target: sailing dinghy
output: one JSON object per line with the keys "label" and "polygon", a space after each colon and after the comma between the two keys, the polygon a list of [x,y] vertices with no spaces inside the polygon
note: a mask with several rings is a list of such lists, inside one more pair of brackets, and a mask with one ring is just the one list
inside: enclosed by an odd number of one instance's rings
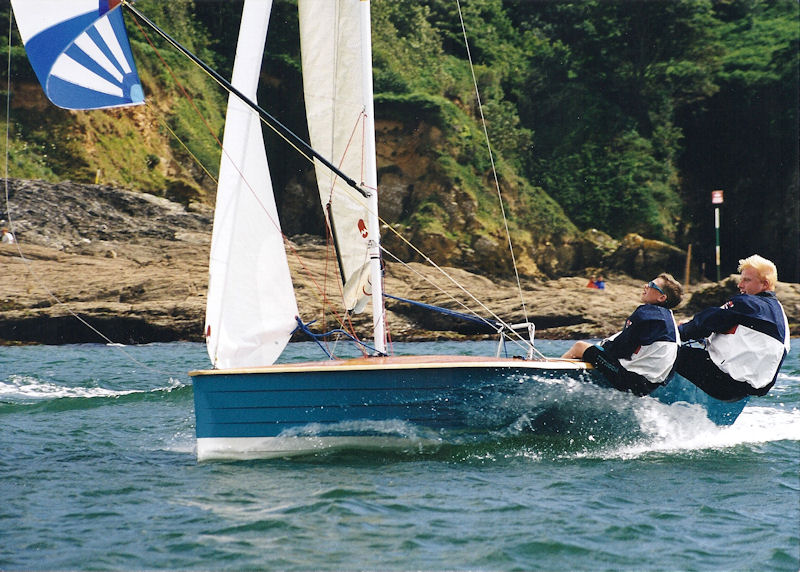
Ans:
{"label": "sailing dinghy", "polygon": [[[198,459],[276,457],[340,447],[406,447],[439,442],[443,434],[482,434],[507,427],[517,421],[520,412],[491,405],[517,399],[532,385],[563,379],[603,382],[586,362],[545,358],[533,348],[533,325],[524,324],[530,333],[520,358],[493,356],[391,356],[387,346],[378,211],[370,29],[370,3],[366,0],[299,0],[303,78],[310,142],[293,141],[314,159],[320,198],[337,250],[341,278],[343,312],[357,312],[371,304],[374,337],[363,357],[294,363],[276,363],[296,330],[308,331],[297,305],[269,172],[262,131],[262,120],[281,131],[284,127],[255,103],[272,0],[245,0],[231,83],[207,69],[230,93],[227,112],[211,248],[205,335],[213,369],[189,372],[193,381]],[[11,0],[30,60],[49,98],[57,105],[78,110],[139,104],[144,100],[117,5],[124,5],[199,65],[205,66],[124,0],[77,0],[69,3],[44,0]],[[718,424],[732,423],[745,403],[722,404],[678,380],[660,392],[662,401],[700,403]],[[510,337],[516,328],[500,323]]]}

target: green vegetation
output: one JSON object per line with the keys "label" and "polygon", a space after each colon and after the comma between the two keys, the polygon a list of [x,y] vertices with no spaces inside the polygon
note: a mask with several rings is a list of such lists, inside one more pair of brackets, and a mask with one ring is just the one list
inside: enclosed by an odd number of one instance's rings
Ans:
{"label": "green vegetation", "polygon": [[[780,280],[800,282],[800,176],[798,172],[798,125],[800,30],[800,5],[792,0],[772,1],[751,0],[719,3],[717,12],[720,43],[722,47],[721,65],[715,78],[719,88],[711,98],[688,105],[679,115],[684,137],[679,166],[682,179],[683,219],[695,238],[713,236],[713,216],[709,202],[710,189],[722,189],[725,193],[721,232],[723,268],[735,269],[738,258],[757,252],[777,262]],[[707,241],[701,256],[708,260],[714,260]]]}
{"label": "green vegetation", "polygon": [[[219,148],[211,135],[220,135],[223,122],[225,95],[205,74],[148,31],[152,45],[132,19],[128,18],[129,37],[148,102],[146,106],[118,110],[74,112],[57,108],[46,101],[25,55],[17,30],[13,27],[11,59],[11,124],[9,128],[9,175],[22,178],[38,178],[54,181],[66,179],[87,183],[99,182],[134,188],[185,202],[205,200],[214,183],[197,164],[202,164],[214,176],[219,160]],[[214,53],[206,48],[208,32],[194,18],[191,0],[156,1],[142,0],[136,6],[182,40],[202,58],[214,63]],[[8,3],[0,8],[0,29],[7,38]],[[8,57],[7,44],[0,52]]]}
{"label": "green vegetation", "polygon": [[[697,259],[713,264],[713,218],[708,198],[711,189],[725,189],[722,233],[723,271],[733,272],[737,258],[758,252],[778,262],[782,279],[800,280],[800,202],[798,188],[798,66],[800,11],[796,0],[598,0],[543,2],[520,0],[471,0],[460,3],[474,69],[474,81],[455,0],[372,0],[376,117],[402,134],[426,168],[395,223],[417,236],[434,233],[461,245],[471,245],[480,234],[502,241],[503,231],[481,118],[483,114],[512,231],[527,245],[573,238],[577,231],[595,227],[619,239],[631,231],[684,247],[693,242]],[[129,17],[128,26],[146,92],[154,103],[140,111],[119,111],[110,121],[89,113],[70,113],[31,103],[32,89],[19,90],[34,80],[16,36],[12,50],[12,121],[9,148],[11,176],[92,181],[100,169],[103,180],[188,200],[211,200],[212,180],[193,164],[195,156],[214,174],[220,151],[208,133],[221,134],[225,95],[199,70],[154,39],[169,72]],[[232,66],[241,2],[139,1],[137,7],[227,76]],[[261,98],[267,108],[302,136],[304,132],[295,0],[276,0],[267,48]],[[272,163],[279,197],[292,182],[305,184],[309,164],[267,132],[267,145],[279,155]],[[8,5],[0,8],[0,30],[8,21]],[[176,78],[191,96],[192,104],[175,88]],[[476,100],[473,81],[479,86],[482,109]],[[189,150],[177,143],[168,130],[177,133]]]}

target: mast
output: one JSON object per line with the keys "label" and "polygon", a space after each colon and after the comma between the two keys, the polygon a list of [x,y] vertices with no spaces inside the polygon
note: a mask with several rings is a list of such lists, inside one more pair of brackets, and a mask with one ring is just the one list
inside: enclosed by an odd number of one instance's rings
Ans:
{"label": "mast", "polygon": [[383,293],[383,280],[381,264],[380,239],[380,229],[378,215],[377,169],[373,93],[370,0],[362,0],[360,5],[362,46],[362,82],[366,120],[364,158],[365,164],[364,185],[369,193],[368,199],[369,211],[368,220],[370,269],[372,296],[374,343],[375,349],[382,354],[386,354],[385,308]]}

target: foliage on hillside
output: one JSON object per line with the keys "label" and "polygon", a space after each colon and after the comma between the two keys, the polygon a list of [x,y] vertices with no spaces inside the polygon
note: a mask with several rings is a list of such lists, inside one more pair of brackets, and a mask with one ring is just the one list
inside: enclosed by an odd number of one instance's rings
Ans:
{"label": "foliage on hillside", "polygon": [[[207,193],[214,188],[213,178],[219,159],[219,150],[212,136],[220,133],[223,120],[225,96],[202,72],[170,49],[165,49],[162,41],[153,40],[158,50],[158,58],[143,31],[128,18],[128,31],[147,101],[146,105],[125,109],[101,111],[69,111],[57,108],[46,100],[29,65],[17,31],[13,27],[11,61],[11,123],[9,130],[9,175],[20,178],[38,178],[51,181],[68,179],[78,182],[100,182],[141,190],[187,203],[194,200],[207,200]],[[166,23],[165,27],[203,58],[213,62],[214,54],[208,48],[207,32],[192,16],[193,3],[189,0],[156,1],[142,0],[136,6],[155,20]],[[9,6],[0,7],[0,27],[6,38]],[[180,97],[177,83],[186,91],[189,97]],[[0,52],[8,54],[7,45]]]}
{"label": "foliage on hillside", "polygon": [[[713,266],[713,219],[708,202],[710,189],[726,190],[722,235],[723,273],[733,272],[736,259],[756,251],[777,261],[783,278],[800,281],[800,191],[798,187],[798,3],[793,0],[585,0],[581,2],[532,2],[524,0],[472,0],[460,2],[474,71],[473,80],[455,0],[373,1],[374,72],[378,121],[401,125],[409,135],[436,130],[421,158],[430,166],[427,180],[414,181],[395,222],[419,237],[431,233],[471,249],[480,233],[499,240],[503,233],[480,116],[485,121],[512,230],[530,250],[549,240],[568,240],[579,229],[597,228],[619,238],[632,231],[683,246],[694,242],[698,259]],[[209,175],[195,167],[189,151],[213,173],[219,153],[208,131],[220,134],[224,95],[202,74],[156,40],[160,52],[205,118],[201,121],[185,99],[175,97],[174,82],[129,17],[129,31],[138,59],[146,93],[153,95],[150,106],[100,119],[96,113],[71,113],[53,109],[36,98],[17,37],[12,52],[12,117],[9,170],[13,176],[90,181],[99,169],[104,180],[189,200],[201,199],[213,186]],[[227,75],[231,67],[241,3],[139,0],[137,7]],[[303,135],[295,0],[276,0],[268,43],[261,99],[277,117]],[[307,185],[309,165],[267,133],[267,144],[279,154],[272,167],[281,205],[293,201],[287,189]],[[477,214],[465,225],[447,204],[461,200],[477,205]],[[8,6],[0,6],[0,29],[7,20]],[[167,131],[175,131],[190,149],[183,149]],[[145,127],[145,140],[134,143],[132,135]],[[473,81],[479,86],[482,109],[477,106]]]}
{"label": "foliage on hillside", "polygon": [[800,28],[798,3],[791,0],[638,1],[530,2],[509,0],[503,4],[515,21],[518,34],[531,44],[526,72],[510,79],[508,94],[518,105],[523,126],[534,131],[534,151],[525,174],[552,195],[579,227],[595,226],[617,237],[632,231],[684,245],[695,243],[695,256],[711,270],[714,263],[713,214],[709,199],[711,189],[726,190],[722,237],[723,273],[736,271],[736,260],[757,251],[775,261],[790,280],[800,280],[800,191],[798,187],[798,35]]}
{"label": "foliage on hillside", "polygon": [[[506,98],[501,85],[508,63],[519,60],[519,48],[506,40],[513,32],[499,2],[472,2],[463,13],[466,29],[481,34],[475,38],[475,49],[495,45],[500,52],[485,58],[488,62],[475,61],[473,70],[465,58],[466,49],[458,35],[460,24],[452,2],[434,2],[411,4],[385,2],[375,4],[373,23],[375,88],[382,106],[376,110],[377,119],[414,120],[434,126],[443,132],[443,144],[432,146],[433,165],[443,180],[467,193],[478,206],[480,228],[472,228],[501,242],[504,238],[503,220],[492,175],[492,161],[497,171],[499,187],[515,238],[519,243],[530,245],[553,239],[564,239],[575,234],[575,229],[562,210],[545,192],[520,175],[520,158],[531,146],[531,132],[521,127],[516,108]],[[431,192],[415,201],[406,220],[398,221],[418,230],[418,235],[437,230],[457,242],[465,240],[445,208],[450,190],[445,187],[438,192]],[[485,121],[490,148],[483,131],[482,117]],[[476,82],[480,96],[480,107],[475,91]],[[454,47],[454,42],[461,42],[462,48]],[[503,31],[500,37],[493,29]]]}
{"label": "foliage on hillside", "polygon": [[723,269],[735,270],[737,260],[756,251],[777,262],[781,279],[800,283],[800,172],[798,122],[800,37],[800,5],[792,0],[773,2],[757,1],[720,3],[718,11],[720,41],[723,47],[721,66],[716,77],[719,88],[711,98],[688,105],[680,115],[684,141],[679,167],[683,178],[684,220],[697,244],[705,244],[704,260],[714,260],[708,237],[713,236],[713,215],[709,201],[710,189],[724,189],[721,230]]}

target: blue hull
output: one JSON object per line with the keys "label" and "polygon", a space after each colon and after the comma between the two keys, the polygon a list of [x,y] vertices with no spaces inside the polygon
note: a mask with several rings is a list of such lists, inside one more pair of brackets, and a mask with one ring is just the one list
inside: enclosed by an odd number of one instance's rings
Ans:
{"label": "blue hull", "polygon": [[707,417],[713,422],[718,425],[724,426],[733,424],[747,403],[749,398],[733,402],[726,402],[713,398],[701,390],[681,375],[676,373],[667,385],[660,387],[650,395],[666,404],[671,404],[681,402],[692,404],[698,404],[705,409]]}
{"label": "blue hull", "polygon": [[[571,361],[529,361],[493,358],[430,356],[417,356],[292,364],[240,370],[216,370],[191,372],[194,388],[198,458],[259,458],[295,454],[341,446],[407,447],[417,442],[436,442],[443,434],[481,434],[508,427],[525,414],[522,396],[531,391],[531,384],[557,378],[604,383],[588,364]],[[709,397],[683,378],[678,376],[651,396],[665,403],[686,402],[703,406],[710,419],[720,425],[732,424],[745,402],[725,403]]]}
{"label": "blue hull", "polygon": [[[473,418],[474,409],[464,406],[500,395],[512,395],[520,390],[523,381],[532,374],[556,377],[564,375],[565,369],[534,369],[519,361],[504,360],[495,367],[470,362],[470,367],[459,366],[413,367],[391,369],[332,367],[317,370],[271,371],[267,368],[256,371],[238,370],[230,373],[220,372],[208,375],[193,371],[193,381],[198,438],[211,437],[248,437],[277,436],[286,430],[311,423],[331,424],[357,420],[379,421],[397,419],[435,429],[469,428],[477,424],[482,428],[487,427]],[[582,372],[585,368],[568,368],[570,372]],[[499,420],[495,424],[501,427],[505,420]]]}
{"label": "blue hull", "polygon": [[519,416],[513,408],[495,407],[498,402],[509,403],[526,388],[524,380],[586,375],[586,364],[571,362],[531,362],[509,359],[458,357],[417,356],[313,363],[241,370],[192,372],[199,458],[239,458],[276,456],[324,448],[329,444],[362,446],[365,438],[375,438],[373,442],[389,441],[408,442],[409,430],[413,440],[437,440],[439,431],[480,433],[508,426]]}

